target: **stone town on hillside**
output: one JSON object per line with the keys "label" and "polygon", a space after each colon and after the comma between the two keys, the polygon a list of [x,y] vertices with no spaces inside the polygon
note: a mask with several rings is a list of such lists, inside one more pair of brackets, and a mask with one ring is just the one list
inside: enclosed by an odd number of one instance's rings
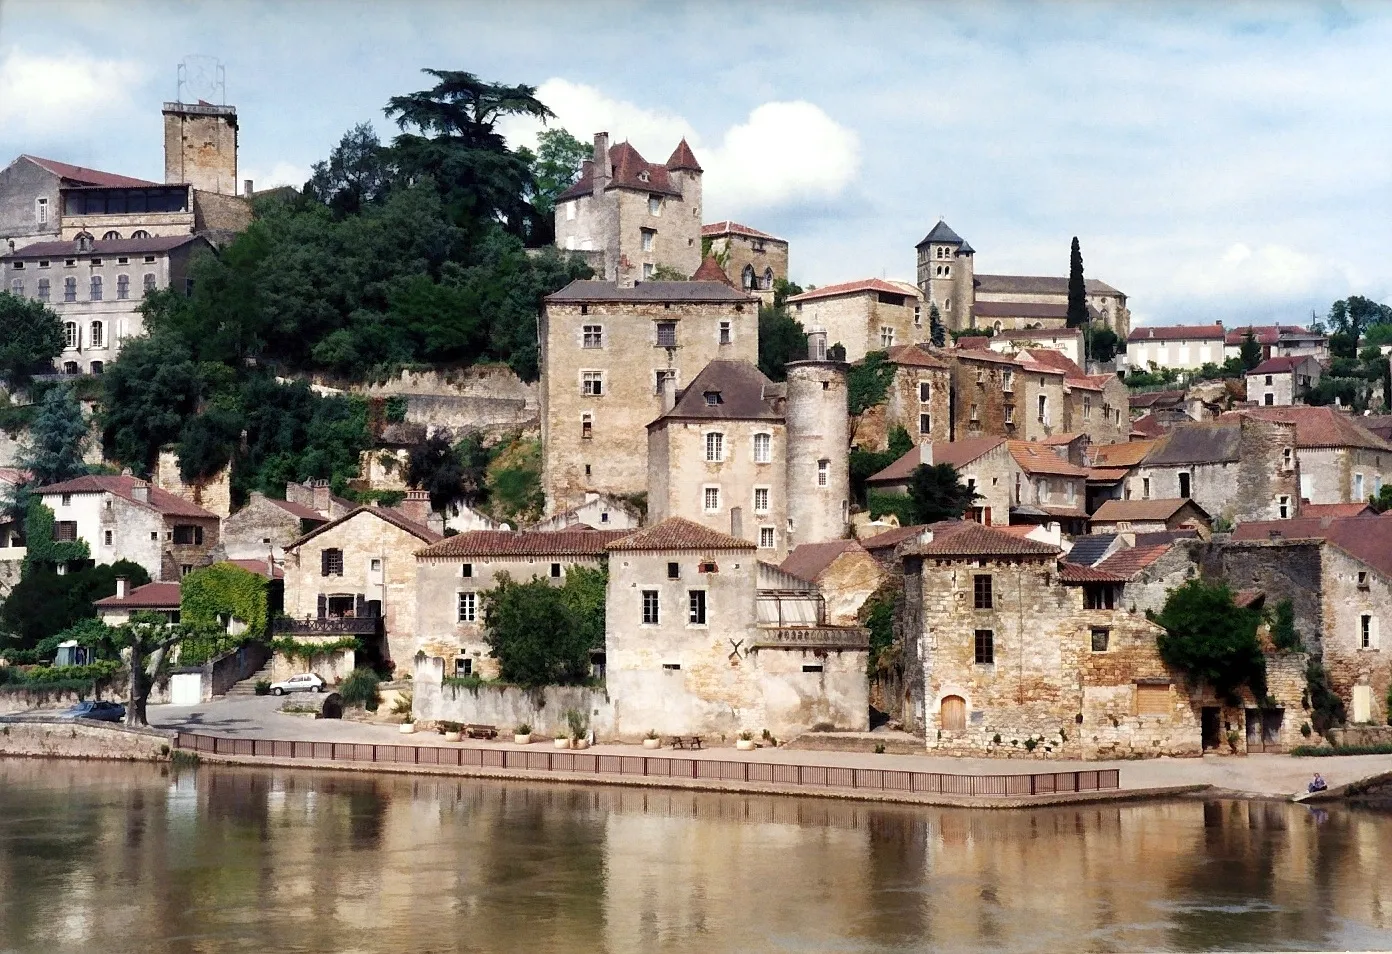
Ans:
{"label": "stone town on hillside", "polygon": [[[1335,406],[1306,405],[1330,365],[1328,339],[1302,327],[1132,326],[1127,294],[1096,278],[1084,284],[1090,331],[1112,331],[1125,348],[1118,360],[1095,361],[1082,328],[1069,327],[1069,278],[978,273],[974,248],[941,219],[903,261],[914,281],[861,278],[785,294],[790,243],[748,224],[703,221],[703,167],[685,140],[660,164],[601,131],[575,182],[555,201],[555,246],[589,261],[595,274],[546,296],[537,319],[541,383],[512,397],[506,413],[540,428],[542,517],[514,528],[461,505],[436,513],[426,492],[408,489],[398,506],[361,505],[334,495],[325,481],[286,484],[282,499],[255,492],[234,512],[227,473],[191,486],[165,458],[152,482],[128,474],[84,477],[40,488],[56,541],[83,541],[97,563],[137,562],[154,581],[99,601],[102,617],[116,622],[144,609],[177,616],[179,580],[193,569],[228,560],[266,576],[281,595],[277,635],[332,647],[306,664],[333,682],[365,660],[415,678],[418,719],[484,722],[501,668],[488,640],[487,597],[503,578],[562,586],[577,571],[607,568],[603,641],[590,647],[591,685],[571,689],[600,737],[633,741],[648,733],[730,739],[739,734],[865,733],[889,720],[940,754],[1088,758],[1285,750],[1307,736],[1315,671],[1359,725],[1388,723],[1392,665],[1380,644],[1381,618],[1392,606],[1392,526],[1365,505],[1392,475],[1390,433]],[[237,193],[236,108],[172,103],[165,105],[165,182],[149,182],[24,155],[0,172],[0,263],[7,292],[46,302],[62,316],[67,340],[55,372],[97,375],[141,329],[140,300],[155,289],[183,287],[189,256],[247,226],[250,181]],[[1226,582],[1238,606],[1258,612],[1267,686],[1219,693],[1165,662],[1154,618],[1175,588],[1197,579]],[[415,402],[398,440],[364,457],[364,478],[372,487],[405,490],[399,470],[410,442],[476,412],[479,406]],[[900,523],[926,470],[947,467],[972,495],[956,519]],[[774,306],[802,324],[807,347],[773,379],[760,366],[760,311]],[[1162,387],[1128,388],[1127,373],[1189,372],[1251,357],[1260,356],[1225,381],[1170,376]],[[24,557],[24,527],[4,525],[0,555],[7,567]],[[561,732],[557,713],[537,707],[537,729]],[[879,392],[851,411],[868,377]]]}

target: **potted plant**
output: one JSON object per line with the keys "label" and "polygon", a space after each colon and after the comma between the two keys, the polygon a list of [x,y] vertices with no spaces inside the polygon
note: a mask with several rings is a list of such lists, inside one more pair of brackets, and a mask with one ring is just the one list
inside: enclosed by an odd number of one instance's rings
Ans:
{"label": "potted plant", "polygon": [[399,731],[403,734],[413,734],[416,730],[412,712],[413,706],[413,695],[409,692],[400,692],[394,702],[392,710],[393,714],[404,716],[406,721],[401,726]]}
{"label": "potted plant", "polygon": [[650,729],[643,738],[642,742],[644,749],[659,749],[661,746],[661,741],[655,730]]}
{"label": "potted plant", "polygon": [[560,735],[555,738],[554,741],[555,748],[560,749],[569,749],[571,740],[565,735]]}
{"label": "potted plant", "polygon": [[566,718],[570,733],[571,747],[575,749],[585,749],[590,746],[587,738],[588,724],[582,713],[573,708],[566,711]]}
{"label": "potted plant", "polygon": [[446,742],[457,742],[461,740],[462,736],[462,724],[451,721],[443,721],[439,723],[439,731]]}
{"label": "potted plant", "polygon": [[744,751],[753,751],[756,747],[752,732],[746,730],[739,733],[736,743],[737,750]]}
{"label": "potted plant", "polygon": [[521,723],[515,727],[514,740],[515,744],[525,745],[530,743],[532,729],[529,723]]}

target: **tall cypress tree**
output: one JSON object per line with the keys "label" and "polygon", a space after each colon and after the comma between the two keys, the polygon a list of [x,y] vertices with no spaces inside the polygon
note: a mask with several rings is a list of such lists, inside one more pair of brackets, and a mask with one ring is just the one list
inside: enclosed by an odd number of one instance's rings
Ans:
{"label": "tall cypress tree", "polygon": [[1082,258],[1078,239],[1075,235],[1072,240],[1070,262],[1070,272],[1068,290],[1068,303],[1066,325],[1070,328],[1082,327],[1088,322],[1088,316]]}
{"label": "tall cypress tree", "polygon": [[941,348],[946,345],[946,334],[937,305],[932,303],[929,310],[930,340],[933,346]]}

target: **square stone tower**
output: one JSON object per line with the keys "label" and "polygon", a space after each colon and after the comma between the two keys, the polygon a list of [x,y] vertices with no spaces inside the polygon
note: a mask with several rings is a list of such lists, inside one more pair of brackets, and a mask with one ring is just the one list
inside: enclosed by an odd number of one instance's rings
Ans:
{"label": "square stone tower", "polygon": [[238,124],[236,107],[210,104],[201,100],[196,103],[167,102],[163,104],[165,143],[165,182],[170,183],[187,183],[200,191],[232,196],[236,194],[237,177]]}

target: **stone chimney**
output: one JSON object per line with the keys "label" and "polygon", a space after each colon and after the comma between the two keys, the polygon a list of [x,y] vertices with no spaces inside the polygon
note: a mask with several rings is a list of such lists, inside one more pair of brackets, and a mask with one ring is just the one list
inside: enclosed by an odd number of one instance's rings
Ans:
{"label": "stone chimney", "polygon": [[116,589],[115,598],[119,600],[123,600],[127,598],[128,592],[128,579],[122,576],[118,576],[115,581],[116,585]]}
{"label": "stone chimney", "polygon": [[597,198],[602,194],[612,178],[612,168],[609,150],[609,136],[607,132],[600,132],[595,134],[594,141],[593,162],[592,195]]}
{"label": "stone chimney", "polygon": [[675,377],[671,375],[663,375],[659,382],[659,392],[661,409],[663,414],[671,411],[674,407],[676,399]]}
{"label": "stone chimney", "polygon": [[252,179],[246,179],[243,183],[243,198],[250,198],[253,194],[254,190],[253,186],[254,184]]}
{"label": "stone chimney", "polygon": [[149,504],[149,484],[143,481],[138,481],[131,487],[131,498],[140,503]]}
{"label": "stone chimney", "polygon": [[319,479],[311,482],[310,486],[312,499],[311,508],[326,515],[330,512],[331,500],[330,481],[323,479]]}
{"label": "stone chimney", "polygon": [[408,519],[423,525],[427,525],[431,514],[429,495],[426,491],[416,490],[411,490],[406,492],[406,497],[395,509]]}

